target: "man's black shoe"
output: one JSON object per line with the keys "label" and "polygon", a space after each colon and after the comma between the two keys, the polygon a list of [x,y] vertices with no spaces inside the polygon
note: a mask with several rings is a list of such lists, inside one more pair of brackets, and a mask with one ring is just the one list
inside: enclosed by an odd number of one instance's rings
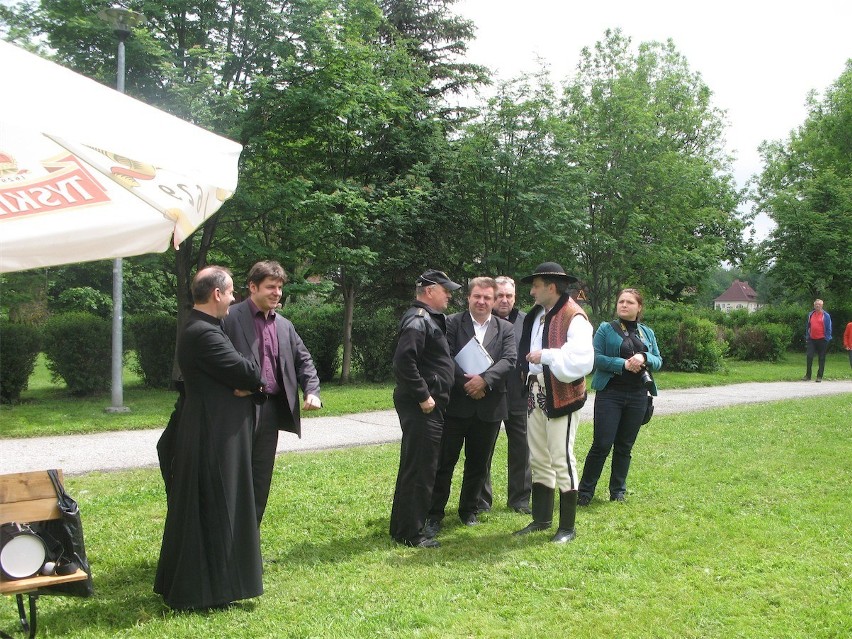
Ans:
{"label": "man's black shoe", "polygon": [[425,538],[413,546],[419,548],[436,548],[440,547],[440,543],[437,540]]}
{"label": "man's black shoe", "polygon": [[811,379],[811,377],[807,375],[806,375],[800,380],[803,381],[810,381]]}
{"label": "man's black shoe", "polygon": [[431,519],[427,519],[423,529],[423,536],[429,539],[433,539],[440,532],[442,525],[441,520]]}
{"label": "man's black shoe", "polygon": [[513,511],[520,514],[531,515],[531,510],[529,506],[524,504],[519,504],[521,505],[512,506]]}
{"label": "man's black shoe", "polygon": [[547,530],[552,526],[552,522],[539,522],[533,521],[525,527],[523,529],[513,532],[513,536],[521,536],[529,534],[535,532]]}
{"label": "man's black shoe", "polygon": [[585,506],[589,505],[592,500],[592,495],[580,494],[578,497],[578,505],[581,506]]}
{"label": "man's black shoe", "polygon": [[619,502],[624,502],[625,500],[625,495],[622,493],[618,493],[620,494],[615,494],[610,496],[610,501]]}
{"label": "man's black shoe", "polygon": [[566,530],[561,528],[559,528],[554,536],[551,540],[554,543],[565,543],[571,541],[575,539],[576,535],[575,529]]}
{"label": "man's black shoe", "polygon": [[474,526],[480,523],[475,513],[472,513],[465,516],[460,516],[462,523],[466,526]]}
{"label": "man's black shoe", "polygon": [[438,541],[424,537],[412,539],[395,539],[396,542],[405,546],[417,548],[436,548],[440,547],[440,543]]}

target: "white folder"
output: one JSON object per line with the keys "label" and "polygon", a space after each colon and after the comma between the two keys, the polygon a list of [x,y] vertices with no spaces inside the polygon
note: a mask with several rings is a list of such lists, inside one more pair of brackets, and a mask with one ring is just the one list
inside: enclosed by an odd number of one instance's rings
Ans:
{"label": "white folder", "polygon": [[465,373],[472,374],[480,374],[488,369],[494,363],[492,358],[475,336],[458,352],[454,359]]}

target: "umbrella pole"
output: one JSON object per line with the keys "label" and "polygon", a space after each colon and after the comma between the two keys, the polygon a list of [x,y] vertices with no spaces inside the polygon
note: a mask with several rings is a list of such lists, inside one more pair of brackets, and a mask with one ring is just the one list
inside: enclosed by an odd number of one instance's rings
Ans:
{"label": "umbrella pole", "polygon": [[121,413],[130,412],[129,408],[123,405],[123,262],[122,258],[116,258],[113,263],[113,301],[112,334],[112,405],[105,410],[111,413]]}

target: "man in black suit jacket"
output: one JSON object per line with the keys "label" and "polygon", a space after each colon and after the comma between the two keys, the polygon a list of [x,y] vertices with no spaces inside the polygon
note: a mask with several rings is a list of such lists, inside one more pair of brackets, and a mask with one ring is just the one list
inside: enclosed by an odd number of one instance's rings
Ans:
{"label": "man in black suit jacket", "polygon": [[[507,381],[508,418],[503,422],[508,442],[508,461],[507,506],[518,513],[531,514],[530,506],[531,482],[530,455],[526,432],[527,412],[527,402],[526,391],[516,365],[516,370],[509,374]],[[523,323],[526,313],[515,308],[516,288],[514,280],[505,276],[500,276],[495,279],[497,286],[497,294],[493,314],[513,324],[516,347],[520,345],[523,328]],[[480,511],[487,511],[491,509],[493,498],[490,473],[491,463],[489,460],[489,472],[480,499]]]}
{"label": "man in black suit jacket", "polygon": [[263,261],[255,264],[248,274],[249,298],[233,306],[225,319],[224,329],[237,351],[260,366],[267,382],[263,392],[266,400],[257,406],[252,461],[257,519],[259,527],[268,500],[278,439],[278,430],[285,430],[301,436],[299,393],[300,387],[304,396],[303,410],[316,410],[321,408],[319,379],[311,356],[291,322],[274,311],[279,307],[286,276],[284,269],[277,262]]}
{"label": "man in black suit jacket", "polygon": [[465,525],[476,525],[478,502],[487,473],[491,452],[498,434],[501,421],[507,418],[506,378],[515,367],[517,351],[512,324],[491,314],[496,296],[496,282],[492,278],[478,277],[471,280],[467,311],[449,316],[447,320],[447,338],[453,357],[472,340],[477,338],[494,362],[479,374],[465,372],[457,363],[442,436],[440,461],[433,491],[432,503],[424,533],[433,537],[440,529],[450,492],[453,472],[463,445],[465,449],[464,475],[459,500],[458,514]]}

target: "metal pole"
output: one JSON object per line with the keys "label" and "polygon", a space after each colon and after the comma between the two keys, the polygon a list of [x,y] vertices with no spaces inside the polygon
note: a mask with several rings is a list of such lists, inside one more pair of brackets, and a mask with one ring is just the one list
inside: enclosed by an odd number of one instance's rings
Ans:
{"label": "metal pole", "polygon": [[[112,405],[105,410],[110,413],[123,413],[130,412],[130,408],[123,405],[123,258],[115,258],[113,264],[113,304],[112,327],[111,392]],[[117,90],[122,94],[125,90],[125,41],[130,32],[116,29],[119,40],[117,62]]]}

